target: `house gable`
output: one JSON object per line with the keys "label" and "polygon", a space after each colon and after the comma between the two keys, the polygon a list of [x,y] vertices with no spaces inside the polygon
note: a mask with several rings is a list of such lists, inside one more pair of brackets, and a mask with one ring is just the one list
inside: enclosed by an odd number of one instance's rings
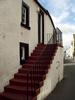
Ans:
{"label": "house gable", "polygon": [[34,0],[39,7],[47,14],[50,19],[52,24],[55,30],[55,27],[52,19],[50,13],[49,15],[49,11],[44,8],[39,2],[38,0]]}

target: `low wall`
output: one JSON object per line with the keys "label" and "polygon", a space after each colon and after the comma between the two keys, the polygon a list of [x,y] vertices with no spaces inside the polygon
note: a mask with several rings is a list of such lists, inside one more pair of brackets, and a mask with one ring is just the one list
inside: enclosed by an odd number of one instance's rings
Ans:
{"label": "low wall", "polygon": [[48,74],[46,75],[46,79],[45,79],[43,87],[41,87],[40,93],[37,97],[37,100],[43,100],[43,99],[47,97],[45,96],[48,96],[53,90],[56,86],[58,82],[62,80],[63,78],[63,48],[59,47],[58,48],[53,61],[51,65],[50,64],[50,69],[48,70]]}

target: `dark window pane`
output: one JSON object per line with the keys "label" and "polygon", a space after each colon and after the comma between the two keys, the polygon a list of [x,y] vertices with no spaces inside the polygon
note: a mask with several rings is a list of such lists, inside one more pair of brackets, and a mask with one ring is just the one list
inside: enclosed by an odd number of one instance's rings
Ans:
{"label": "dark window pane", "polygon": [[23,26],[25,26],[29,27],[29,9],[28,5],[23,2],[22,5],[22,22]]}

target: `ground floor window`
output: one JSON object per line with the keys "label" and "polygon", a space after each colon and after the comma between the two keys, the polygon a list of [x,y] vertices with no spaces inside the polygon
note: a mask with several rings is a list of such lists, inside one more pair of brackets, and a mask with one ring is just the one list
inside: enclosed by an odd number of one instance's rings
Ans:
{"label": "ground floor window", "polygon": [[29,45],[26,43],[24,43],[20,42],[20,64],[25,64],[25,61],[28,59],[29,55]]}

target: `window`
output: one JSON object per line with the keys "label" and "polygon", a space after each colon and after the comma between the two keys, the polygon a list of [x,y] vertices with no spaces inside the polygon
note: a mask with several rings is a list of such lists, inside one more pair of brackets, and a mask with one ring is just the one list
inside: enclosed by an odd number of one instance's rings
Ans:
{"label": "window", "polygon": [[29,44],[20,42],[20,63],[21,65],[26,63],[24,62],[28,59],[29,55]]}
{"label": "window", "polygon": [[30,29],[29,24],[29,7],[26,3],[22,2],[22,13],[21,26],[22,26],[28,29]]}

